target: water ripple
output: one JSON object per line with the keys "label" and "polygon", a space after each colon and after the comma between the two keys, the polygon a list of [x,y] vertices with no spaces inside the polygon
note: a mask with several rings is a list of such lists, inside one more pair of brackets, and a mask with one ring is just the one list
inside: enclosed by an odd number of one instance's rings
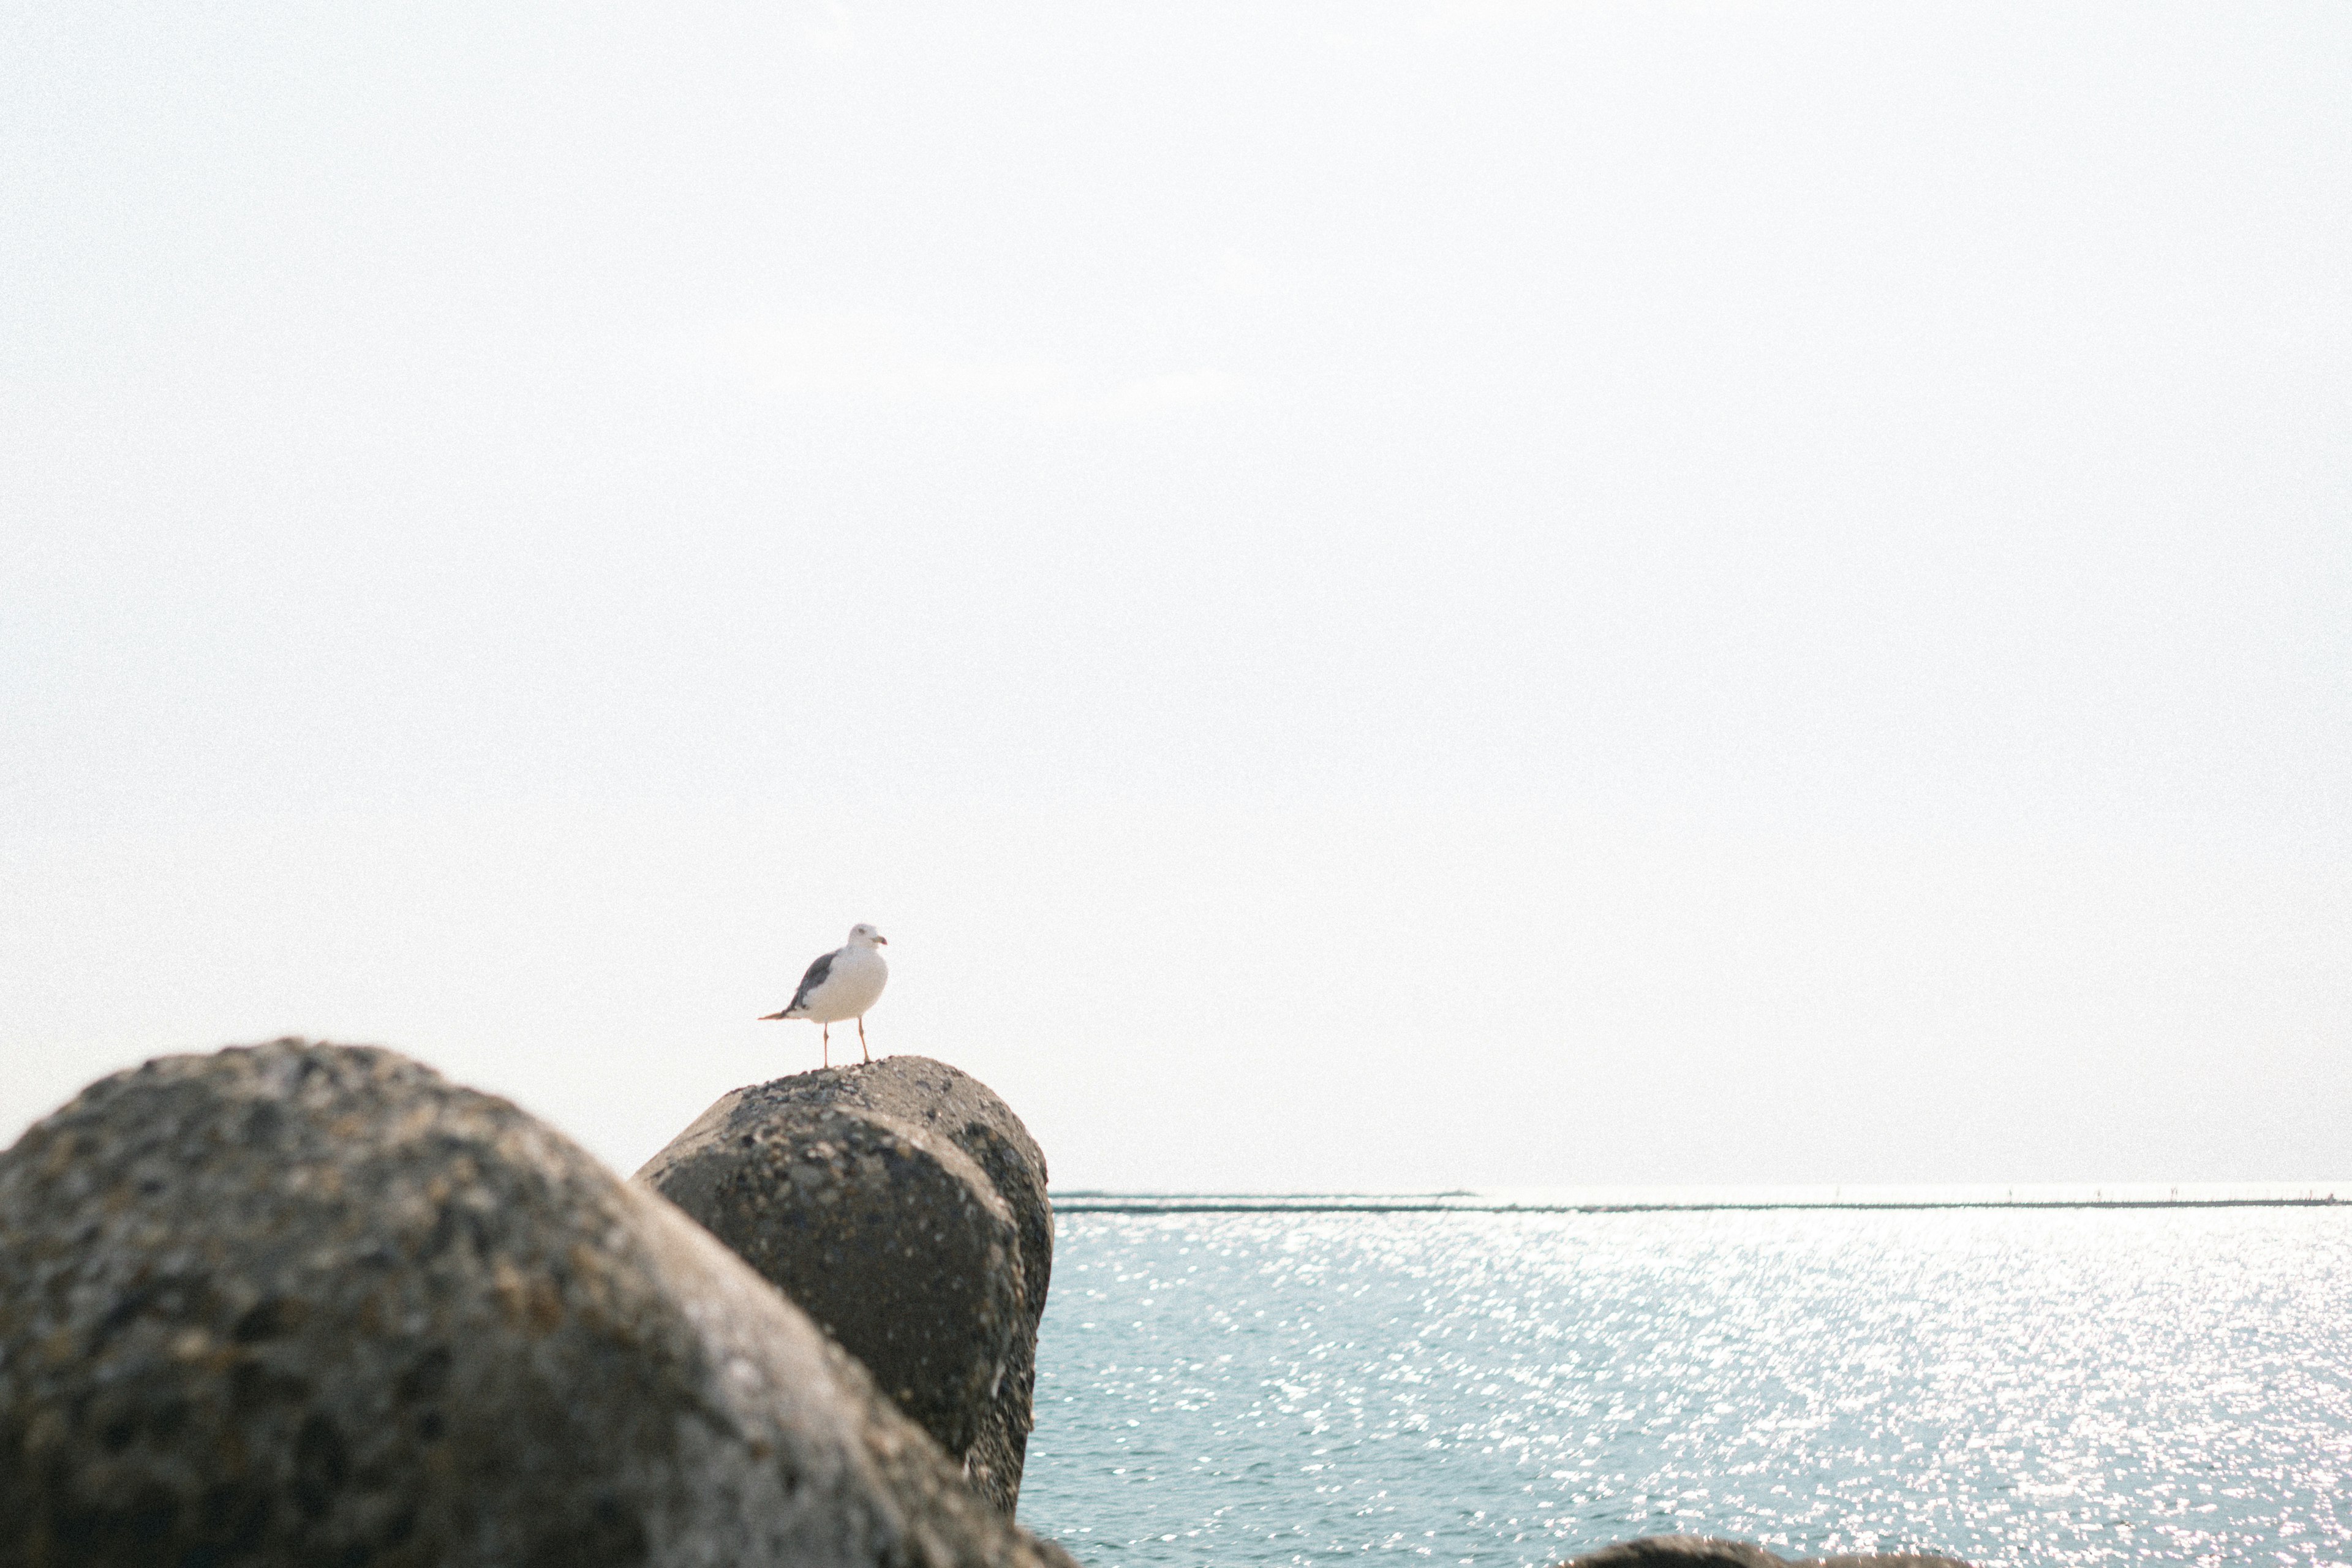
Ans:
{"label": "water ripple", "polygon": [[2092,1213],[1067,1215],[1061,1223],[1022,1516],[1097,1568],[1291,1563],[1393,1552],[1456,1563],[1541,1564],[1632,1534],[1682,1530],[1747,1537],[1794,1554],[1933,1546],[1986,1564],[2139,1562],[2341,1563],[2352,1559],[2352,1532],[2336,1500],[2352,1479],[2352,1216],[2334,1209]]}

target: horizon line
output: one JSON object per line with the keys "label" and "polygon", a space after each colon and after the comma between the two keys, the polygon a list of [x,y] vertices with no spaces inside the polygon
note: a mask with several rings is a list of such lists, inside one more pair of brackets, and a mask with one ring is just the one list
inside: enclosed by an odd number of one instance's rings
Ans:
{"label": "horizon line", "polygon": [[2352,1206],[2352,1183],[2115,1183],[2054,1184],[1783,1184],[1462,1189],[1421,1193],[1228,1193],[1074,1189],[1048,1194],[1055,1213],[1168,1214],[1234,1213],[1570,1213],[1586,1214],[1693,1212],[2119,1209]]}

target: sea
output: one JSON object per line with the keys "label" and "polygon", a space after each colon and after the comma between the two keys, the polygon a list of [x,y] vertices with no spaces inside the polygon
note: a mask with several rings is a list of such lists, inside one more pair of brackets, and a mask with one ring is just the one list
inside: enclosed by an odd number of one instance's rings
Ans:
{"label": "sea", "polygon": [[1393,1556],[1465,1565],[1545,1565],[1637,1534],[1692,1532],[1746,1539],[1789,1556],[1930,1549],[1979,1563],[2352,1563],[2352,1189],[2011,1189],[1306,1196],[1062,1194],[1021,1516],[1092,1568],[1236,1568]]}

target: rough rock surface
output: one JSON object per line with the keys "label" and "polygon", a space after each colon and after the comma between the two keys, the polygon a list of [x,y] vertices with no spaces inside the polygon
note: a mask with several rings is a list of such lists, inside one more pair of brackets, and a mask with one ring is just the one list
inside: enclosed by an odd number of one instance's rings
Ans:
{"label": "rough rock surface", "polygon": [[635,1177],[678,1205],[822,1323],[962,1466],[973,1489],[1009,1513],[1015,1505],[1032,1418],[1036,1332],[1050,1279],[1053,1226],[1043,1153],[1005,1103],[970,1075],[929,1058],[906,1056],[782,1079],[725,1095]]}
{"label": "rough rock surface", "polygon": [[1969,1568],[1958,1560],[1944,1556],[1906,1553],[1847,1555],[1793,1563],[1748,1542],[1689,1535],[1657,1535],[1623,1542],[1570,1561],[1561,1568]]}
{"label": "rough rock surface", "polygon": [[328,1563],[357,1568],[597,1568],[793,1564],[1072,1568],[1065,1552],[1025,1535],[962,1485],[953,1467],[808,1320],[703,1230],[507,1102],[461,1088],[394,1052],[287,1042],[167,1059],[100,1081],[0,1155],[0,1568]]}

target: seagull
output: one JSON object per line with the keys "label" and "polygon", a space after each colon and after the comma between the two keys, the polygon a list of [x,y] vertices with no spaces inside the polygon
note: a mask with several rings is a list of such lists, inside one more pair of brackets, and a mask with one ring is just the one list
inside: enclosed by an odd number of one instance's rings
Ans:
{"label": "seagull", "polygon": [[829,1067],[829,1023],[856,1018],[862,1049],[868,1063],[872,1060],[864,1033],[863,1016],[877,1000],[887,980],[887,965],[877,949],[887,942],[872,925],[861,922],[851,929],[845,946],[819,957],[808,968],[791,1003],[782,1011],[762,1016],[761,1021],[803,1019],[821,1023],[824,1066]]}

